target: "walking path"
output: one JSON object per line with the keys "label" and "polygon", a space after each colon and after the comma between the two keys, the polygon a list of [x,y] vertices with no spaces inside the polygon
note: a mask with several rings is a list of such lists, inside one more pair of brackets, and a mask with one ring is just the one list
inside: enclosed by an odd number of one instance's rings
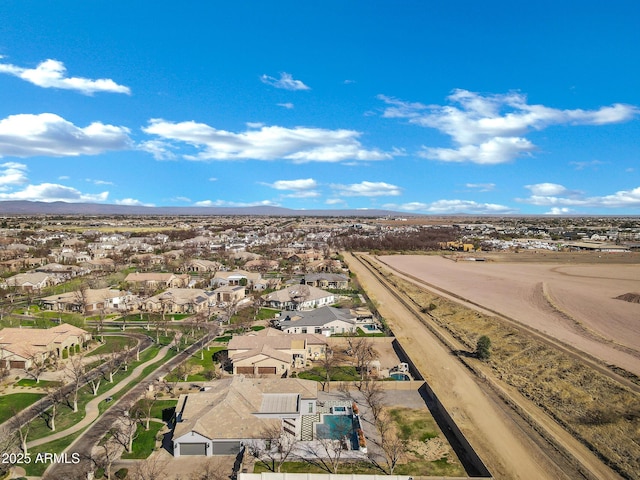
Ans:
{"label": "walking path", "polygon": [[124,388],[133,379],[137,378],[147,366],[156,362],[165,356],[171,346],[169,345],[159,350],[155,357],[138,366],[132,371],[130,375],[121,381],[108,391],[94,398],[85,405],[85,417],[76,424],[69,428],[39,439],[28,442],[27,447],[30,448],[50,442],[67,436],[82,430],[91,424],[100,416],[99,407],[99,403],[108,397],[112,396]]}

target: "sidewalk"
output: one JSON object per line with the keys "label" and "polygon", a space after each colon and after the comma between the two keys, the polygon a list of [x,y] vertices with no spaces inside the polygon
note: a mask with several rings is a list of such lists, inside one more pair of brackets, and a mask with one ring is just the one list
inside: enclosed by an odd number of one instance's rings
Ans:
{"label": "sidewalk", "polygon": [[96,420],[100,415],[98,406],[101,401],[110,396],[112,396],[124,388],[133,379],[140,375],[146,367],[164,357],[171,346],[166,346],[159,350],[155,357],[135,368],[128,377],[124,379],[108,391],[94,398],[85,405],[85,416],[81,421],[69,428],[39,439],[28,442],[27,447],[30,448],[50,442],[67,436],[82,430]]}

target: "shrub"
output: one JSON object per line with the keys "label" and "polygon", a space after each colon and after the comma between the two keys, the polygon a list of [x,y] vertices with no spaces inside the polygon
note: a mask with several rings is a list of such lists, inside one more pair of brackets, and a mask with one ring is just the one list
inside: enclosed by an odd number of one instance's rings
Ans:
{"label": "shrub", "polygon": [[478,339],[476,347],[476,357],[482,360],[486,360],[490,358],[490,354],[491,342],[488,336],[484,335]]}

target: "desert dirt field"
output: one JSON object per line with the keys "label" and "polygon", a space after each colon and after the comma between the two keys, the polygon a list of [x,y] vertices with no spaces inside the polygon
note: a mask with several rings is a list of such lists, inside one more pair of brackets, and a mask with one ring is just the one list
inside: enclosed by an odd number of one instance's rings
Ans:
{"label": "desert dirt field", "polygon": [[[523,263],[498,261],[455,261],[439,256],[397,255],[378,257],[381,261],[398,271],[420,279],[442,293],[452,293],[488,310],[499,313],[553,337],[610,365],[616,365],[640,377],[640,304],[614,298],[626,294],[640,294],[640,264],[602,263],[602,256],[589,263],[567,263],[527,261]],[[585,257],[576,256],[577,261]]]}
{"label": "desert dirt field", "polygon": [[[583,357],[531,333],[531,329],[519,329],[494,314],[456,298],[452,301],[440,292],[434,294],[413,279],[403,280],[401,274],[382,266],[375,257],[356,255],[363,262],[358,262],[353,255],[345,254],[345,259],[363,287],[402,345],[485,462],[496,478],[622,478],[637,478],[640,457],[638,385],[615,375],[605,367],[594,368],[595,362],[586,363]],[[481,362],[469,355],[479,335],[489,335],[495,343],[490,362]],[[615,378],[630,385],[623,388]],[[615,470],[608,469],[601,460]]]}
{"label": "desert dirt field", "polygon": [[394,332],[395,336],[434,390],[486,464],[495,478],[508,479],[568,479],[572,477],[564,475],[511,419],[500,406],[484,394],[472,376],[431,333],[350,254],[345,254],[345,258],[351,270]]}

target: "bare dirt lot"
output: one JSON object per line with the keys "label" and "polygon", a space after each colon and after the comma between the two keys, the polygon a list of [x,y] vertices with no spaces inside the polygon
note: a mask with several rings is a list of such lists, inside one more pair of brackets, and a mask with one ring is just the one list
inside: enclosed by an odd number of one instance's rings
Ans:
{"label": "bare dirt lot", "polygon": [[[614,298],[627,293],[640,293],[640,266],[634,256],[628,258],[630,263],[603,263],[602,257],[620,259],[616,256],[594,255],[552,256],[556,261],[535,263],[534,258],[542,258],[541,253],[538,257],[528,258],[522,263],[502,262],[499,256],[490,257],[491,262],[455,261],[438,256],[405,255],[380,257],[381,261],[399,271],[418,278],[441,291],[453,293],[489,310],[497,312],[538,330],[612,365],[616,365],[636,375],[640,375],[640,305]],[[517,256],[512,255],[504,258],[511,260]],[[576,260],[589,262],[577,264]]]}

